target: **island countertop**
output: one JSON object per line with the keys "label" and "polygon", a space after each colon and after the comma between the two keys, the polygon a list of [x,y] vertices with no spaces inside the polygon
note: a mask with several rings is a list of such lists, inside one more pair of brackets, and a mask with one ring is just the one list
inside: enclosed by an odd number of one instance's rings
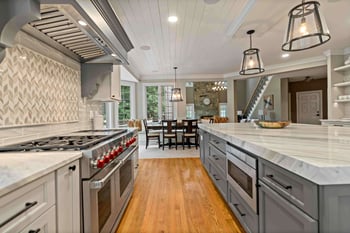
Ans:
{"label": "island countertop", "polygon": [[17,152],[1,153],[0,160],[0,196],[4,195],[34,180],[52,172],[57,169],[69,163],[78,159],[82,156],[82,153],[78,151],[66,151],[62,152]]}
{"label": "island countertop", "polygon": [[282,129],[266,129],[258,127],[255,123],[223,123],[221,124],[199,124],[200,128],[260,157],[277,165],[286,169],[319,185],[350,184],[350,127],[325,126],[300,124],[292,124]]}

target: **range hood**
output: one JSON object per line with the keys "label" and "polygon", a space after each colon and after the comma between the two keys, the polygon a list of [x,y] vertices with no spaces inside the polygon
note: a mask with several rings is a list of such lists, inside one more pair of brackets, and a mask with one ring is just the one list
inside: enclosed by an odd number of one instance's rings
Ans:
{"label": "range hood", "polygon": [[[120,69],[115,65],[128,64],[127,57],[127,53],[134,48],[132,44],[114,12],[108,0],[1,0],[0,17],[0,63],[5,55],[5,48],[13,46],[16,34],[21,29],[33,37],[38,39],[75,60],[81,63],[82,97],[86,97],[91,100],[106,101],[120,101]],[[78,21],[84,21],[86,25],[81,25]]]}
{"label": "range hood", "polygon": [[[40,0],[2,0],[1,15],[0,22],[0,46],[2,49],[13,46],[15,34],[21,30],[55,48],[73,59],[82,63],[99,63],[128,64],[127,57],[127,52],[131,50],[133,46],[110,5],[108,0]],[[83,26],[78,23],[82,19],[87,25]]]}

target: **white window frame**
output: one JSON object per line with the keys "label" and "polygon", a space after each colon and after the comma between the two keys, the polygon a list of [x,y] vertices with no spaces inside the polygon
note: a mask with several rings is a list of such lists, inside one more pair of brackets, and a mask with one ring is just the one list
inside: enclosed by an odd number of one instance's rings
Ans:
{"label": "white window frame", "polygon": [[[143,101],[143,118],[147,118],[147,103],[146,92],[146,88],[149,86],[158,86],[158,90],[159,95],[160,97],[161,92],[161,88],[159,88],[159,87],[164,86],[169,86],[174,87],[174,84],[169,82],[164,82],[158,83],[160,82],[157,82],[153,83],[143,83],[142,93]],[[177,117],[177,104],[174,103],[173,105],[173,109],[174,119],[178,118]],[[159,101],[158,105],[158,109],[161,109],[161,102]],[[158,119],[162,119],[162,117],[160,113],[158,111],[159,117],[158,115]]]}

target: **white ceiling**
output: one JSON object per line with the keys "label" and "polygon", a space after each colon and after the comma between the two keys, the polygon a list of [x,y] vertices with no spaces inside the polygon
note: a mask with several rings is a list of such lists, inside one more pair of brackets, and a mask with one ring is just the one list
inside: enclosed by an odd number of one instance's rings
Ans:
{"label": "white ceiling", "polygon": [[[331,40],[325,44],[312,49],[290,53],[290,57],[286,59],[281,58],[282,51],[281,47],[288,21],[288,13],[290,9],[302,2],[298,0],[220,0],[212,5],[205,2],[215,2],[210,0],[109,0],[135,48],[128,53],[130,66],[128,68],[138,79],[143,80],[162,75],[172,79],[173,67],[178,66],[177,74],[187,76],[196,74],[196,78],[201,76],[197,74],[225,74],[239,71],[243,51],[249,48],[249,38],[246,34],[247,30],[253,29],[257,32],[253,36],[253,47],[259,48],[265,67],[276,64],[295,61],[309,57],[322,56],[325,51],[331,49],[341,50],[350,46],[350,0],[320,0],[321,10],[324,15],[331,34]],[[179,19],[177,23],[171,24],[167,21],[168,15],[177,15]],[[150,50],[142,50],[141,46],[149,46]]]}

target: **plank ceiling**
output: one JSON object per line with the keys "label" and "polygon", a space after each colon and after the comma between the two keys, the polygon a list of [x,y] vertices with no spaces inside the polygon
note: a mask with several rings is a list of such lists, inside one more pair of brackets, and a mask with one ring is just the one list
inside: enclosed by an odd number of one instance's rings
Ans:
{"label": "plank ceiling", "polygon": [[[246,34],[246,30],[255,29],[257,33],[253,34],[253,46],[260,49],[265,66],[287,62],[281,58],[282,52],[281,48],[288,19],[288,10],[302,2],[297,0],[221,0],[217,1],[211,0],[109,0],[135,48],[128,53],[131,71],[141,79],[146,79],[152,76],[173,74],[172,66],[179,66],[178,73],[190,75],[197,74],[224,74],[239,71],[243,51],[249,47],[249,38]],[[324,14],[332,36],[331,41],[319,47],[305,51],[292,53],[288,61],[298,60],[306,57],[321,56],[325,50],[332,48],[343,49],[350,46],[350,0],[320,0],[321,9]],[[171,15],[176,15],[179,19],[177,23],[171,25],[166,19]],[[149,47],[149,51],[142,49],[143,46]],[[209,5],[208,2],[215,2]]]}

